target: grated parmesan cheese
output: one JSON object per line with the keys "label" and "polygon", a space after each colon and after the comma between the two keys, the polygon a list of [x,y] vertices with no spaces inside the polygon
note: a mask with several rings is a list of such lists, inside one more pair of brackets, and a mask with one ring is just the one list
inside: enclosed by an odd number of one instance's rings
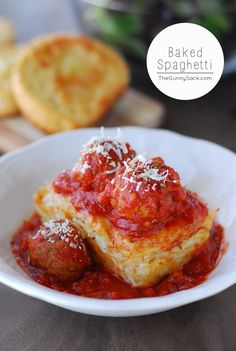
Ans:
{"label": "grated parmesan cheese", "polygon": [[78,245],[74,243],[70,243],[69,246],[75,249],[79,248],[78,247]]}
{"label": "grated parmesan cheese", "polygon": [[53,234],[58,234],[56,235],[63,234],[72,233],[73,230],[70,225],[70,221],[66,219],[67,220],[59,221],[55,221],[51,220],[44,223],[44,226],[47,227],[46,229],[42,231],[44,234],[43,233],[41,234],[47,237]]}
{"label": "grated parmesan cheese", "polygon": [[[109,161],[109,165],[111,166],[111,170],[107,170],[106,173],[109,174],[115,173],[120,167],[120,163],[116,163],[110,156],[110,151],[114,152],[120,161],[123,161],[123,157],[122,153],[127,155],[128,149],[124,140],[120,129],[118,127],[117,136],[115,137],[104,137],[104,129],[102,126],[101,131],[101,136],[97,137],[92,137],[84,146],[81,153],[82,156],[89,154],[96,153],[101,155]],[[80,170],[84,173],[85,171],[83,164]]]}
{"label": "grated parmesan cheese", "polygon": [[88,164],[87,161],[85,161],[80,168],[80,171],[83,175],[85,173],[87,169],[91,168],[91,165]]}
{"label": "grated parmesan cheese", "polygon": [[[155,191],[158,183],[163,186],[165,186],[165,183],[168,179],[169,173],[168,168],[162,172],[157,168],[153,167],[151,160],[144,155],[140,154],[133,159],[132,160],[124,161],[125,169],[124,173],[121,176],[124,181],[124,185],[121,191],[124,191],[127,187],[129,183],[137,185],[136,186],[135,190],[138,192],[143,185],[145,187],[144,191],[147,192],[151,190]],[[150,186],[151,180],[157,182]]]}
{"label": "grated parmesan cheese", "polygon": [[54,243],[55,241],[53,236],[56,235],[58,236],[60,240],[64,241],[69,244],[69,246],[77,250],[78,246],[75,242],[71,242],[71,239],[75,240],[78,239],[78,235],[73,236],[73,232],[74,230],[69,220],[65,219],[65,220],[54,221],[52,220],[48,221],[43,224],[43,228],[39,230],[36,236],[38,235],[42,235],[49,243]]}

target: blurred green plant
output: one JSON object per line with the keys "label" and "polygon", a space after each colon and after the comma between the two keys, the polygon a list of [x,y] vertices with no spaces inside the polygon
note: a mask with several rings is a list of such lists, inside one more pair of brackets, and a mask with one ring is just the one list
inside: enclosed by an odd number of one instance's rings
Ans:
{"label": "blurred green plant", "polygon": [[[135,0],[131,1],[123,0],[107,0],[107,6],[102,3],[97,2],[97,5],[90,6],[90,11],[94,19],[97,33],[103,38],[114,46],[122,49],[126,52],[131,53],[144,60],[146,54],[147,48],[154,35],[167,26],[171,24],[185,21],[198,24],[208,29],[220,39],[225,34],[231,31],[235,23],[236,13],[236,4],[235,0],[154,0]],[[113,10],[112,5],[118,2],[123,10]]]}
{"label": "blurred green plant", "polygon": [[231,16],[232,12],[236,11],[236,6],[234,9],[235,2],[233,1],[218,0],[208,1],[204,0],[188,1],[181,0],[179,1],[170,1],[170,7],[174,14],[180,17],[183,16],[190,19],[191,22],[201,25],[209,30],[216,36],[219,38],[224,34],[230,31],[233,25]]}
{"label": "blurred green plant", "polygon": [[140,13],[123,13],[111,16],[108,11],[99,7],[94,8],[96,16],[96,22],[102,36],[106,40],[115,46],[122,46],[126,50],[130,51],[139,56],[144,57],[146,53],[146,46],[141,37],[139,39],[139,35],[142,31],[142,24],[140,20]]}

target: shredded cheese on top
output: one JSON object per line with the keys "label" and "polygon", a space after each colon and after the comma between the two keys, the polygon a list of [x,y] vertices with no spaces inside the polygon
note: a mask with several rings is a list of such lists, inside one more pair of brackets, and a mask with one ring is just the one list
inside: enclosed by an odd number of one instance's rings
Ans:
{"label": "shredded cheese on top", "polygon": [[[151,159],[148,159],[145,155],[139,154],[133,160],[124,161],[125,169],[124,173],[121,176],[124,181],[124,185],[121,191],[124,191],[127,187],[129,183],[137,185],[136,186],[135,190],[138,192],[143,185],[145,187],[144,191],[147,192],[151,190],[155,191],[157,185],[165,186],[165,184],[168,179],[169,173],[168,169],[161,171],[157,168],[153,167]],[[154,181],[157,182],[151,185],[150,181]]]}
{"label": "shredded cheese on top", "polygon": [[[107,174],[111,174],[116,172],[121,166],[121,162],[123,161],[123,154],[128,154],[128,149],[124,140],[121,132],[118,127],[117,137],[104,137],[104,128],[101,128],[101,136],[97,137],[93,137],[85,144],[81,153],[82,156],[89,154],[96,153],[101,155],[109,161],[109,165],[111,169],[106,171]],[[114,152],[120,162],[116,163],[110,155],[110,151]],[[87,168],[84,168],[84,164],[80,170],[83,174]]]}
{"label": "shredded cheese on top", "polygon": [[[83,175],[85,173],[87,169],[91,168],[91,165],[88,164],[87,161],[85,161],[80,168],[80,171]],[[77,164],[75,168],[76,169],[72,169],[74,170],[72,171],[77,170],[78,164]]]}
{"label": "shredded cheese on top", "polygon": [[52,236],[56,235],[58,236],[60,240],[64,241],[69,244],[69,246],[75,249],[76,249],[80,246],[75,242],[78,238],[78,234],[74,236],[73,232],[74,230],[69,220],[65,219],[66,220],[60,220],[56,221],[52,220],[48,221],[43,224],[43,228],[39,229],[38,234],[37,232],[36,236],[41,235],[49,242],[54,244],[55,240]]}

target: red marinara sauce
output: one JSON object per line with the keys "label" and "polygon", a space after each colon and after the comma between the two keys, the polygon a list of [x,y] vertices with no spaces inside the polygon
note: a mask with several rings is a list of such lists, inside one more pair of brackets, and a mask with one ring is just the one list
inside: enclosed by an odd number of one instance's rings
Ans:
{"label": "red marinara sauce", "polygon": [[[158,161],[160,171],[163,167],[163,173],[168,170],[169,176],[168,182],[162,187],[163,184],[152,181],[150,183],[150,192],[145,186],[141,186],[139,191],[135,191],[137,186],[133,181],[125,185],[120,177],[124,172],[124,167],[121,168],[117,176],[113,176],[113,183],[109,177],[101,192],[94,188],[85,187],[73,177],[73,171],[69,170],[65,171],[58,175],[53,183],[54,191],[69,198],[75,209],[79,212],[85,210],[93,216],[103,216],[110,220],[111,225],[115,227],[125,234],[129,236],[131,240],[137,240],[147,236],[155,231],[159,230],[166,226],[175,225],[179,222],[191,223],[198,218],[207,216],[208,210],[204,203],[202,203],[196,194],[185,189],[179,182],[179,175],[171,168],[165,165],[161,158],[152,159],[153,164]],[[87,175],[83,174],[85,180]]]}
{"label": "red marinara sauce", "polygon": [[30,265],[28,251],[28,237],[37,231],[41,223],[39,216],[34,213],[31,218],[23,223],[12,238],[11,243],[12,250],[17,262],[26,273],[35,281],[43,285],[56,290],[72,294],[96,298],[113,299],[124,299],[144,297],[151,297],[167,295],[179,291],[191,288],[200,284],[205,281],[210,273],[212,272],[219,262],[221,257],[225,251],[224,232],[221,225],[215,224],[212,229],[209,238],[203,246],[196,251],[191,261],[184,265],[182,269],[166,277],[160,282],[152,287],[146,288],[134,288],[122,280],[110,273],[106,271],[94,263],[92,267],[78,280],[72,283],[62,283],[57,281],[41,269]]}

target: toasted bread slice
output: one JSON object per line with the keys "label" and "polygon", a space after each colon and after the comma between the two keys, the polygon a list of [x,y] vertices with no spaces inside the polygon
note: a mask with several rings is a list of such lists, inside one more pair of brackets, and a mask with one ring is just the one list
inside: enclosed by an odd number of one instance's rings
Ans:
{"label": "toasted bread slice", "polygon": [[187,223],[183,222],[181,226],[177,225],[169,228],[164,228],[153,234],[137,241],[133,241],[127,236],[111,225],[107,218],[96,216],[91,216],[86,211],[77,212],[71,203],[69,198],[58,194],[54,192],[53,188],[50,184],[39,189],[35,196],[35,203],[38,212],[44,221],[65,218],[73,221],[74,225],[80,230],[97,258],[104,266],[108,270],[115,273],[133,286],[138,287],[146,287],[151,286],[157,282],[164,276],[173,272],[179,269],[187,262],[191,259],[196,249],[202,246],[209,237],[214,218],[214,212],[209,212],[208,216],[200,216],[192,223]]}
{"label": "toasted bread slice", "polygon": [[0,17],[0,48],[5,47],[11,45],[15,42],[15,30],[11,22],[7,19],[3,17]]}
{"label": "toasted bread slice", "polygon": [[96,40],[82,36],[57,35],[43,38],[32,42],[20,59],[13,76],[13,86],[16,99],[24,115],[34,124],[48,133],[53,133],[76,128],[96,125],[127,86],[129,81],[129,72],[126,63],[117,52]]}
{"label": "toasted bread slice", "polygon": [[5,47],[0,49],[0,117],[4,117],[17,114],[19,111],[16,101],[12,92],[11,79],[13,68],[19,56],[22,49],[21,47],[17,47],[11,46],[13,47]]}

